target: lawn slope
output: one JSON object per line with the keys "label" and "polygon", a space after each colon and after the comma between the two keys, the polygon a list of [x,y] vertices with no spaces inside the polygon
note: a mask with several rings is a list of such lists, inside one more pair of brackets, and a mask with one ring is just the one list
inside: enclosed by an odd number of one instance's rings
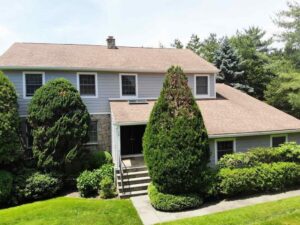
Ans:
{"label": "lawn slope", "polygon": [[86,199],[61,197],[49,200],[37,202],[7,209],[0,210],[0,225],[42,225],[46,224],[55,225],[74,225],[78,224],[83,225],[112,225],[116,224],[141,225],[141,221],[130,200],[106,200]]}
{"label": "lawn slope", "polygon": [[300,197],[291,198],[272,202],[270,202],[241,208],[223,212],[200,217],[196,217],[165,223],[163,224],[174,225],[234,225],[296,225],[300,225]]}

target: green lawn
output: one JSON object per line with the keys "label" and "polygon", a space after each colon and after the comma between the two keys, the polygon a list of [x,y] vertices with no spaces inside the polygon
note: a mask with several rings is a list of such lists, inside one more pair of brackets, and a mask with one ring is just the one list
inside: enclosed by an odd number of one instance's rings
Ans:
{"label": "green lawn", "polygon": [[287,199],[272,202],[260,204],[242,208],[214,214],[200,217],[196,217],[187,219],[179,220],[173,222],[165,223],[163,224],[174,225],[195,225],[193,224],[202,225],[266,225],[300,225],[300,197],[295,197]]}
{"label": "green lawn", "polygon": [[11,208],[0,210],[0,225],[19,225],[23,224],[38,225],[46,224],[55,225],[112,225],[116,224],[141,225],[142,223],[130,200],[106,200],[86,199],[61,197],[49,200],[37,202],[31,204],[27,204]]}

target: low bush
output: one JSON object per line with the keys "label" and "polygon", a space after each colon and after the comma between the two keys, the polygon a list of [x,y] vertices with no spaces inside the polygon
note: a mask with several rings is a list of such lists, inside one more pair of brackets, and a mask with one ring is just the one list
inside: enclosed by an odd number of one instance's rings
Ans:
{"label": "low bush", "polygon": [[12,189],[13,182],[13,178],[12,174],[6,171],[2,170],[0,170],[0,207],[3,204],[7,203],[7,200],[10,198]]}
{"label": "low bush", "polygon": [[286,162],[293,162],[300,163],[300,146],[293,142],[283,144],[279,147],[274,148],[266,147],[268,148],[261,147],[250,149],[248,152],[242,153],[229,154],[224,156],[219,160],[218,165],[219,169],[226,168],[232,169],[235,168],[244,168],[256,166],[262,163]]}
{"label": "low bush", "polygon": [[105,199],[114,197],[116,195],[115,191],[115,187],[113,179],[112,179],[109,177],[103,177],[103,178],[100,183],[100,197]]}
{"label": "low bush", "polygon": [[85,170],[87,171],[82,172],[78,178],[77,179],[77,188],[80,193],[81,196],[84,197],[88,197],[96,194],[98,190],[98,186],[101,179],[99,178],[98,174],[94,171],[89,171]]}
{"label": "low bush", "polygon": [[81,173],[80,175],[77,179],[77,189],[79,190],[80,194],[82,197],[86,197],[91,196],[96,194],[100,188],[99,185],[101,181],[104,177],[107,177],[113,180],[114,178],[114,169],[113,164],[104,164],[100,169],[96,169],[92,171],[87,170]]}
{"label": "low bush", "polygon": [[88,160],[88,165],[90,168],[91,169],[97,169],[102,167],[103,165],[108,164],[112,164],[112,157],[110,153],[106,151],[94,151],[90,152]]}
{"label": "low bush", "polygon": [[14,189],[13,191],[14,195],[15,203],[20,203],[28,201],[44,199],[49,198],[55,196],[62,186],[62,183],[60,179],[50,174],[44,174],[40,172],[30,169],[25,169],[20,173],[16,175],[14,182]]}
{"label": "low bush", "polygon": [[300,184],[300,165],[295,163],[287,162],[278,162],[280,163],[266,164],[262,164],[254,167],[248,168],[244,168],[234,169],[224,168],[219,171],[218,177],[220,181],[219,186],[220,193],[228,196],[232,196],[240,194],[251,194],[260,192],[284,190],[284,189],[295,185]]}
{"label": "low bush", "polygon": [[150,200],[151,203],[154,208],[163,211],[180,211],[193,208],[199,207],[203,202],[202,198],[198,195],[194,194],[185,194],[181,195],[165,194],[158,191],[156,187],[152,184],[150,184],[148,188],[148,193]]}

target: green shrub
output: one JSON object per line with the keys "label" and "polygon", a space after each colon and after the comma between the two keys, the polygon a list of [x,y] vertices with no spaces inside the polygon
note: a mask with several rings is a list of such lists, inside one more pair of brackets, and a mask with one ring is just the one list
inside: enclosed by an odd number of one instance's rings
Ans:
{"label": "green shrub", "polygon": [[225,155],[219,160],[218,164],[218,168],[230,168],[228,169],[239,168],[252,167],[260,164],[261,163],[287,162],[293,162],[300,163],[300,146],[293,142],[283,144],[279,147],[274,148],[266,147],[268,148],[262,147],[254,148],[249,150],[248,152],[242,153],[229,154]]}
{"label": "green shrub", "polygon": [[63,78],[59,78],[48,82],[36,91],[29,105],[29,114],[28,119],[33,131],[33,144],[32,148],[33,154],[37,160],[38,167],[46,171],[55,171],[64,172],[66,162],[72,161],[82,150],[82,145],[88,141],[88,129],[90,118],[88,111],[79,94],[75,87],[70,82]]}
{"label": "green shrub", "polygon": [[89,169],[97,169],[102,167],[103,165],[108,164],[112,164],[112,158],[111,154],[107,151],[92,151],[89,156],[88,161],[88,165]]}
{"label": "green shrub", "polygon": [[14,86],[4,74],[0,70],[0,168],[1,168],[16,161],[20,157],[21,153],[21,147],[19,138],[18,134],[19,128],[19,120],[18,111],[17,96],[16,91]]}
{"label": "green shrub", "polygon": [[248,152],[246,153],[241,153],[227,154],[222,157],[218,162],[218,168],[230,168],[228,169],[239,168],[252,167],[258,165],[259,161],[257,156],[254,154]]}
{"label": "green shrub", "polygon": [[89,171],[85,170],[87,171],[82,172],[78,178],[77,179],[77,188],[80,193],[81,196],[84,197],[88,197],[96,194],[97,193],[100,180],[101,180],[98,175],[95,171]]}
{"label": "green shrub", "polygon": [[188,85],[188,80],[181,68],[172,66],[167,73],[160,96],[153,108],[143,139],[143,153],[148,170],[153,183],[160,192],[174,194],[190,193],[205,189],[206,184],[204,176],[209,160],[209,153],[208,138],[201,113],[190,89]]}
{"label": "green shrub", "polygon": [[220,181],[219,186],[220,192],[225,195],[234,196],[240,194],[251,194],[260,192],[284,190],[286,188],[296,185],[300,184],[300,165],[295,163],[287,162],[277,162],[279,163],[267,164],[262,164],[254,167],[248,168],[243,168],[233,169],[225,168],[220,170],[218,176]]}
{"label": "green shrub", "polygon": [[180,195],[166,194],[159,192],[157,188],[152,184],[150,184],[148,188],[148,193],[150,200],[151,203],[154,208],[163,211],[180,211],[199,207],[203,202],[202,198],[199,195],[195,194],[182,194]]}
{"label": "green shrub", "polygon": [[113,164],[105,164],[98,170],[99,172],[99,176],[100,174],[101,179],[105,177],[108,177],[113,180],[114,178],[114,168]]}
{"label": "green shrub", "polygon": [[14,182],[14,189],[13,194],[14,192],[15,203],[20,203],[28,201],[44,199],[49,198],[55,196],[62,187],[62,183],[60,179],[50,174],[44,174],[35,170],[31,169],[25,169],[16,175]]}
{"label": "green shrub", "polygon": [[115,196],[116,195],[115,191],[115,187],[113,179],[112,179],[109,177],[103,177],[100,183],[100,197],[105,199],[107,198],[111,198]]}
{"label": "green shrub", "polygon": [[13,178],[12,174],[6,171],[2,170],[0,170],[0,206],[7,203],[11,195],[12,188],[13,182]]}

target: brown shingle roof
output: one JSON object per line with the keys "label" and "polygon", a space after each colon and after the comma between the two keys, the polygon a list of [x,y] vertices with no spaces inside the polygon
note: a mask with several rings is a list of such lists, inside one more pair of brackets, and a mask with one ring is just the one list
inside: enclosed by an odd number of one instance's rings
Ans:
{"label": "brown shingle roof", "polygon": [[[197,103],[201,110],[208,133],[212,137],[233,134],[260,133],[270,133],[278,131],[299,130],[300,132],[300,120],[293,117],[267,104],[224,84],[216,84],[218,96],[217,99],[197,100]],[[130,105],[125,101],[111,101],[110,104],[114,121],[119,124],[142,123],[146,123],[154,104],[154,101],[149,101],[149,104],[134,105]]]}
{"label": "brown shingle roof", "polygon": [[28,68],[51,69],[74,69],[106,71],[135,72],[144,72],[165,73],[168,68],[172,65],[179,65],[183,67],[186,73],[214,73],[218,72],[217,68],[189,50],[185,49],[129,47],[118,47],[118,49],[109,49],[105,46],[95,45],[54,44],[32,43],[14,43],[0,58],[0,68]]}

